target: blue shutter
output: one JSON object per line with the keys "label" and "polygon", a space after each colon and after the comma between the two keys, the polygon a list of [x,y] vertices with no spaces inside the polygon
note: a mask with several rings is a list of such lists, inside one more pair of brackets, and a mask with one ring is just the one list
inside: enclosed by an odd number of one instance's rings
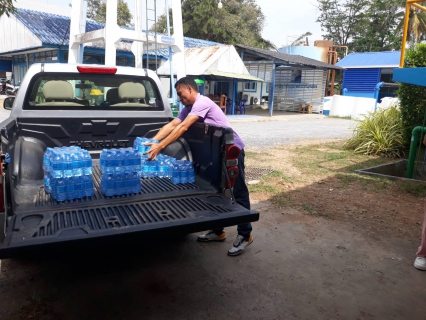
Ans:
{"label": "blue shutter", "polygon": [[348,69],[344,71],[343,84],[343,88],[347,88],[349,92],[374,92],[375,87],[380,80],[381,68],[372,68],[370,69]]}

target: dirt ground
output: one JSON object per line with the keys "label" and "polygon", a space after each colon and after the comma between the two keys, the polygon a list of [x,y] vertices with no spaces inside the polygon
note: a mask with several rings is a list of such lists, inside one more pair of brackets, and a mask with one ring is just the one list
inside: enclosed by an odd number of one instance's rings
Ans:
{"label": "dirt ground", "polygon": [[424,190],[390,181],[353,174],[354,169],[379,164],[390,160],[355,155],[342,149],[340,141],[321,142],[312,140],[293,146],[278,147],[261,153],[246,150],[246,168],[274,168],[274,172],[259,179],[260,183],[250,185],[252,208],[261,212],[261,220],[253,225],[254,242],[242,256],[228,257],[226,253],[236,236],[236,228],[227,228],[228,238],[224,243],[196,243],[196,234],[170,239],[163,239],[104,248],[88,249],[83,252],[64,252],[56,256],[43,259],[3,260],[0,278],[0,319],[253,319],[426,319],[424,308],[426,301],[426,274],[411,267],[419,241],[423,216]]}

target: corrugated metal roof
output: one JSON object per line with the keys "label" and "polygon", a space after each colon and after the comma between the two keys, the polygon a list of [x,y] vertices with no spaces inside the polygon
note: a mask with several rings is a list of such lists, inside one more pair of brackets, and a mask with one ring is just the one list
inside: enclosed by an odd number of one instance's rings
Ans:
{"label": "corrugated metal roof", "polygon": [[[15,13],[16,18],[21,22],[45,44],[62,45],[68,46],[69,40],[70,17],[48,13],[24,9],[19,8],[17,13]],[[184,37],[184,45],[186,48],[195,47],[199,47],[217,45],[221,45],[211,41],[202,40],[186,37]],[[88,19],[86,22],[86,32],[97,30],[104,28],[105,24]],[[157,49],[157,55],[168,57],[168,49]],[[150,50],[149,54],[155,55],[155,51]],[[125,43],[131,43],[131,41],[121,41]],[[131,50],[122,50],[126,52]],[[103,48],[96,46],[90,46],[94,47]],[[159,32],[157,35],[161,35]]]}
{"label": "corrugated metal roof", "polygon": [[237,48],[241,48],[246,52],[265,57],[265,58],[274,60],[277,62],[281,62],[288,65],[297,65],[304,66],[302,65],[313,67],[324,69],[341,69],[340,67],[309,58],[297,55],[287,54],[279,52],[266,50],[240,45],[236,45]]}
{"label": "corrugated metal roof", "polygon": [[352,53],[347,56],[339,61],[336,65],[341,67],[345,69],[354,68],[391,68],[398,67],[400,59],[401,51],[389,51],[387,52],[376,52],[356,53]]}
{"label": "corrugated metal roof", "polygon": [[[221,46],[202,47],[192,48],[185,48],[185,64],[186,74],[195,76],[204,75],[211,75],[231,78],[235,78],[256,81],[263,81],[263,80],[253,76],[251,76],[236,50],[232,45],[225,45]],[[165,63],[156,71],[160,75],[170,75],[170,63]],[[174,72],[176,75],[176,68],[174,68]],[[175,59],[172,63],[176,63]]]}

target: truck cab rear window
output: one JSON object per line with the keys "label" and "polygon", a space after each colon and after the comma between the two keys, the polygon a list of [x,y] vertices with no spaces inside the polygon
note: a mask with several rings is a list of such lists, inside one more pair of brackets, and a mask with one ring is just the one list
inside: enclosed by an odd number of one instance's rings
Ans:
{"label": "truck cab rear window", "polygon": [[152,79],[145,77],[141,77],[118,75],[97,75],[72,73],[68,74],[44,73],[39,76],[34,78],[30,84],[24,104],[24,109],[29,110],[121,110],[133,110],[160,111],[164,110],[164,105],[158,89],[155,83]]}

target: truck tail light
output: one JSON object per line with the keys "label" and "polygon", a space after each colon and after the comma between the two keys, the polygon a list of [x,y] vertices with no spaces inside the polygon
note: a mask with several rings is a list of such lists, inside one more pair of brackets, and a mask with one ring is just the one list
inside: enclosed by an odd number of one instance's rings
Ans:
{"label": "truck tail light", "polygon": [[117,72],[117,68],[111,67],[103,67],[85,66],[77,66],[77,68],[80,73],[95,74],[114,74]]}
{"label": "truck tail light", "polygon": [[227,145],[226,148],[226,156],[225,154],[226,162],[226,168],[229,178],[229,183],[226,181],[226,188],[229,188],[229,184],[230,183],[231,187],[234,187],[235,181],[239,174],[238,163],[238,158],[241,152],[241,151],[237,146],[233,145]]}

